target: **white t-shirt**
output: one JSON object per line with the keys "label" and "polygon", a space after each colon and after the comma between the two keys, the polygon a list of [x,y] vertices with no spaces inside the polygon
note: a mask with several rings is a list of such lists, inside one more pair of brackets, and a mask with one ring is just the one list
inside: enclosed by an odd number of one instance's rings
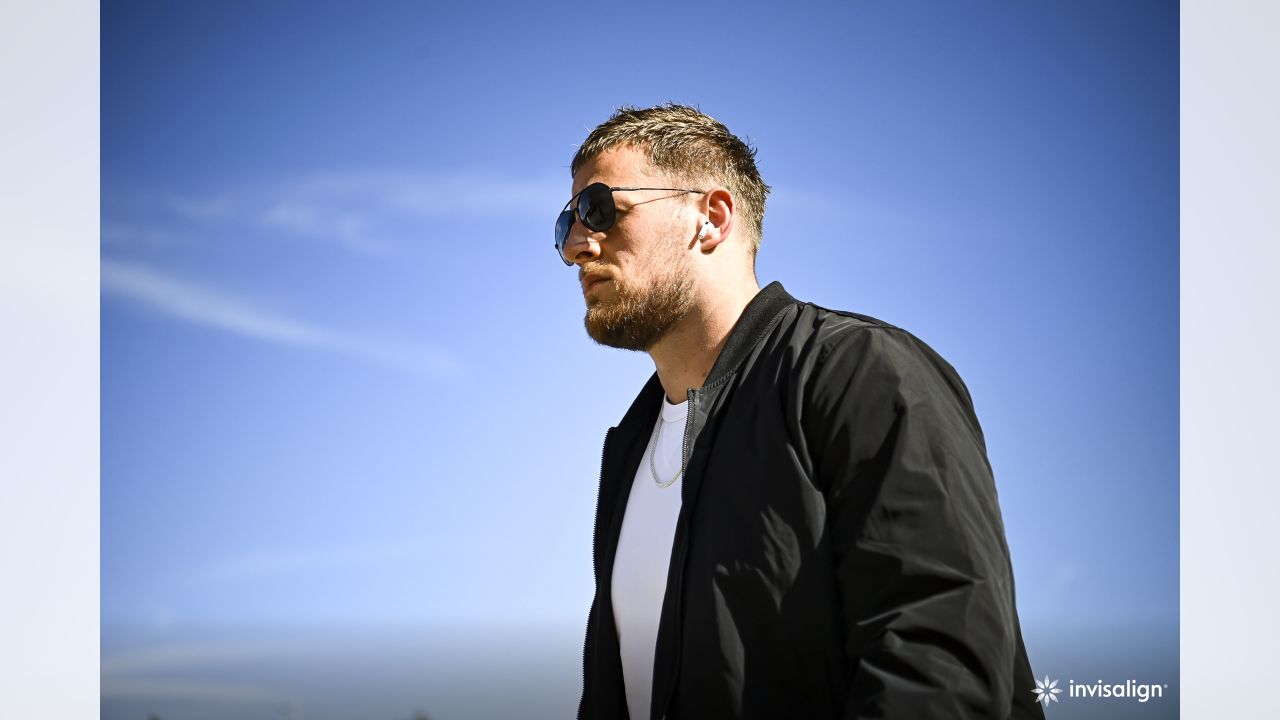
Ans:
{"label": "white t-shirt", "polygon": [[[683,438],[687,413],[687,401],[673,406],[663,397],[660,417],[632,484],[618,542],[612,578],[612,602],[617,630],[629,713],[632,720],[645,720],[649,718],[657,634],[669,569],[675,528],[681,505]],[[658,477],[664,484],[674,479],[668,487],[659,487],[650,466],[651,453]]]}

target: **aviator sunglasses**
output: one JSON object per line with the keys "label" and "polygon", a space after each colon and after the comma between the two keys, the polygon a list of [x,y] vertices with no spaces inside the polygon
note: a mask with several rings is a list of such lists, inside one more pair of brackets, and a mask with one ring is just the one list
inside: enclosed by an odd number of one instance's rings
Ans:
{"label": "aviator sunglasses", "polygon": [[617,209],[613,199],[613,191],[642,191],[647,190],[702,194],[707,191],[675,188],[637,187],[611,187],[599,181],[588,186],[572,197],[558,216],[555,229],[555,245],[557,253],[567,267],[575,264],[565,258],[564,251],[571,227],[576,219],[592,232],[604,232],[613,226],[617,217]]}

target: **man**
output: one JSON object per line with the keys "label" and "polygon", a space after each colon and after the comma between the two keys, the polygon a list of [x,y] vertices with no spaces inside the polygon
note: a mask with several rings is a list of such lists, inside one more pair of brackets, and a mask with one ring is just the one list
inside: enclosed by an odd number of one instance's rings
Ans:
{"label": "man", "polygon": [[565,264],[576,265],[587,308],[586,331],[599,344],[647,352],[657,368],[619,424],[606,433],[594,539],[596,594],[588,617],[580,719],[711,720],[722,718],[1043,718],[1018,621],[1010,560],[983,437],[964,383],[942,358],[908,332],[863,315],[830,310],[794,299],[776,282],[760,290],[754,271],[767,193],[750,148],[720,123],[690,107],[667,105],[644,109],[624,108],[591,132],[572,161],[572,197],[556,224],[556,248]]}

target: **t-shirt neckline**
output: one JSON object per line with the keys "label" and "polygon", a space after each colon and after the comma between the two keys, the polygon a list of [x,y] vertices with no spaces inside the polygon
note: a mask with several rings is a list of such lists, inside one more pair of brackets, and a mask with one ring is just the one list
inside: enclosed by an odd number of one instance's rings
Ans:
{"label": "t-shirt neckline", "polygon": [[678,404],[671,404],[664,396],[661,400],[662,404],[661,413],[661,418],[664,423],[669,423],[684,420],[687,416],[688,404],[687,400]]}

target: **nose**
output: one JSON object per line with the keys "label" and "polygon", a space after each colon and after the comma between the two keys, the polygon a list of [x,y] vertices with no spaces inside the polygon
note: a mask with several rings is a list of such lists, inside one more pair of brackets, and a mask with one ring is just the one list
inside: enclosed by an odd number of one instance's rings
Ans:
{"label": "nose", "polygon": [[567,263],[578,264],[590,261],[600,256],[600,240],[604,233],[593,233],[579,222],[575,221],[571,227],[565,244],[563,257]]}

